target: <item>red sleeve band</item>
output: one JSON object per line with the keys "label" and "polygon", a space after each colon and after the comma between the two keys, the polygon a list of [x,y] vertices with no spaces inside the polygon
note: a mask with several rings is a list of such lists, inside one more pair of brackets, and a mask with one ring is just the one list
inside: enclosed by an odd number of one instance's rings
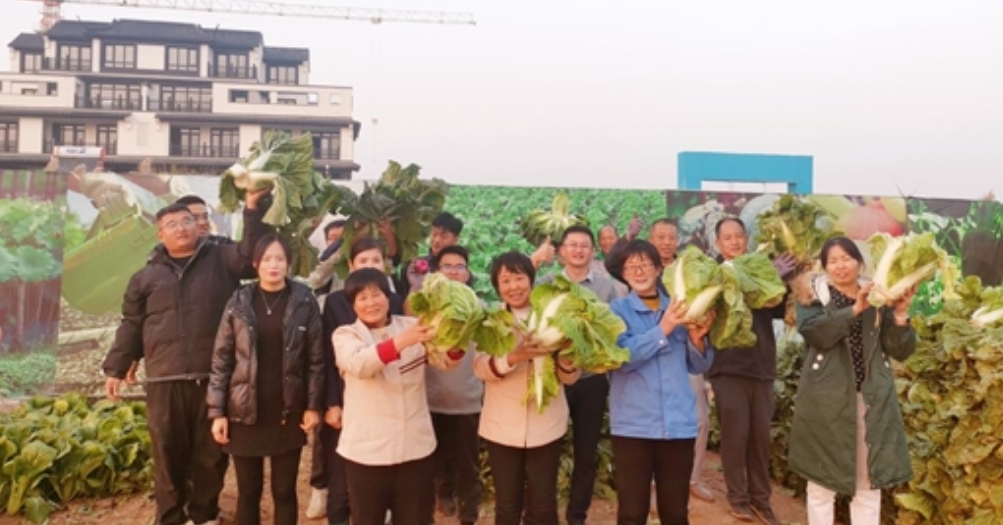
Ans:
{"label": "red sleeve band", "polygon": [[377,345],[377,352],[380,359],[384,364],[388,364],[400,358],[400,356],[393,339],[391,338]]}
{"label": "red sleeve band", "polygon": [[455,349],[447,352],[447,355],[451,360],[456,361],[463,359],[465,352],[461,350]]}

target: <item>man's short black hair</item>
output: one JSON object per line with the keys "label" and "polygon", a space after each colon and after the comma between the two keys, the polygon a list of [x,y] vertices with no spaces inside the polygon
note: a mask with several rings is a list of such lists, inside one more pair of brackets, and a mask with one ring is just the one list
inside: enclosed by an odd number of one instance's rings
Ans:
{"label": "man's short black hair", "polygon": [[464,262],[469,263],[469,250],[464,247],[460,245],[451,245],[441,249],[436,257],[437,260],[441,260],[444,255],[453,254],[461,257],[464,261]]}
{"label": "man's short black hair", "polygon": [[324,232],[325,236],[329,234],[330,230],[337,228],[344,228],[347,223],[347,221],[343,219],[338,219],[330,222],[324,227]]}
{"label": "man's short black hair", "polygon": [[353,306],[358,295],[365,289],[370,287],[374,287],[378,289],[389,299],[391,295],[388,278],[384,273],[376,269],[370,268],[364,268],[353,271],[349,274],[345,282],[344,289],[345,296],[349,304]]}
{"label": "man's short black hair", "polygon": [[175,204],[181,204],[187,206],[198,204],[205,206],[207,206],[206,201],[198,195],[190,194],[181,197],[175,201]]}
{"label": "man's short black hair", "polygon": [[563,231],[559,244],[563,245],[567,239],[568,236],[572,234],[582,234],[588,237],[592,246],[595,246],[595,238],[590,228],[582,225],[572,225]]}
{"label": "man's short black hair", "polygon": [[678,225],[676,221],[672,219],[668,218],[661,218],[656,220],[652,224],[652,228],[657,225],[664,225],[671,226],[678,230]]}
{"label": "man's short black hair", "polygon": [[715,236],[720,236],[720,232],[723,225],[729,222],[733,222],[739,225],[744,232],[748,231],[747,230],[744,221],[737,217],[731,216],[727,216],[717,221],[715,225]]}
{"label": "man's short black hair", "polygon": [[452,233],[457,236],[461,235],[464,225],[463,221],[448,212],[442,212],[432,220],[432,228],[441,228]]}
{"label": "man's short black hair", "polygon": [[158,222],[165,216],[177,213],[185,213],[191,216],[191,213],[186,204],[175,203],[164,207],[157,211],[156,215],[156,219]]}

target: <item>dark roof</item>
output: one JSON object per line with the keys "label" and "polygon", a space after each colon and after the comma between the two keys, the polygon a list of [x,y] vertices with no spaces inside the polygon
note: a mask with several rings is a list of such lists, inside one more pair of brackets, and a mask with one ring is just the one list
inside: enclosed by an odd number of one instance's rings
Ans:
{"label": "dark roof", "polygon": [[251,49],[263,44],[263,37],[260,32],[235,30],[213,29],[204,30],[208,37],[208,43],[214,47],[220,47],[234,49]]}
{"label": "dark roof", "polygon": [[92,32],[101,30],[111,25],[110,23],[70,20],[61,20],[48,30],[46,36],[52,39],[59,40],[86,40],[92,38]]}
{"label": "dark roof", "polygon": [[10,42],[9,47],[15,49],[25,51],[44,51],[44,37],[38,33],[20,33],[14,40]]}
{"label": "dark roof", "polygon": [[214,47],[238,50],[249,50],[263,44],[263,36],[260,32],[211,28],[203,28],[198,24],[127,19],[117,19],[110,23],[67,20],[60,21],[48,31],[47,36],[56,40],[85,40],[93,38],[102,38],[188,44],[208,44]]}
{"label": "dark roof", "polygon": [[357,124],[349,117],[328,117],[285,115],[262,115],[238,113],[185,113],[160,112],[156,113],[157,119],[165,122],[178,121],[187,121],[194,118],[203,123],[251,123],[272,124],[333,126],[337,127]]}
{"label": "dark roof", "polygon": [[0,116],[44,116],[70,118],[84,118],[121,119],[127,117],[132,114],[133,110],[96,109],[43,107],[0,106]]}
{"label": "dark roof", "polygon": [[309,61],[309,49],[303,48],[279,47],[274,47],[266,46],[263,51],[263,60],[267,63],[292,63],[297,64]]}

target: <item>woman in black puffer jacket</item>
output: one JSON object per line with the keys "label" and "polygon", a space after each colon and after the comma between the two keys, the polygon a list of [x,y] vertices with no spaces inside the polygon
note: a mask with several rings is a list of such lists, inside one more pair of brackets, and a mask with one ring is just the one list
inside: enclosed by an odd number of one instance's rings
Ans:
{"label": "woman in black puffer jacket", "polygon": [[227,305],[216,338],[207,401],[214,437],[233,458],[238,485],[237,522],[243,525],[259,525],[263,478],[263,457],[270,457],[272,491],[276,525],[295,525],[297,521],[296,483],[301,449],[306,443],[306,434],[320,423],[324,384],[320,313],[316,300],[307,286],[286,279],[291,251],[286,241],[274,235],[266,235],[255,246],[253,261],[260,280],[237,289]]}

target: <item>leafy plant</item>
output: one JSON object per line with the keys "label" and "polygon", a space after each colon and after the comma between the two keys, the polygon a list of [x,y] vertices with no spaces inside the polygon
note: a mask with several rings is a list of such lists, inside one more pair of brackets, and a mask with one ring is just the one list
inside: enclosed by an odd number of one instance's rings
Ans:
{"label": "leafy plant", "polygon": [[531,245],[538,246],[548,239],[557,244],[564,231],[569,227],[577,225],[589,227],[588,220],[582,216],[570,212],[570,202],[566,193],[558,192],[553,199],[551,208],[547,210],[538,209],[530,211],[520,224],[520,229],[523,236]]}
{"label": "leafy plant", "polygon": [[36,397],[24,402],[10,414],[0,416],[0,508],[9,515],[24,514],[31,522],[42,523],[57,506],[78,497],[97,497],[129,493],[150,488],[152,480],[152,449],[146,422],[145,405],[138,403],[118,404],[103,400],[90,405],[80,394],[69,394],[61,398]]}
{"label": "leafy plant", "polygon": [[50,349],[34,349],[33,351],[8,355],[0,355],[0,397],[10,397],[34,393],[42,387],[51,383],[55,377],[57,361],[54,351]]}

